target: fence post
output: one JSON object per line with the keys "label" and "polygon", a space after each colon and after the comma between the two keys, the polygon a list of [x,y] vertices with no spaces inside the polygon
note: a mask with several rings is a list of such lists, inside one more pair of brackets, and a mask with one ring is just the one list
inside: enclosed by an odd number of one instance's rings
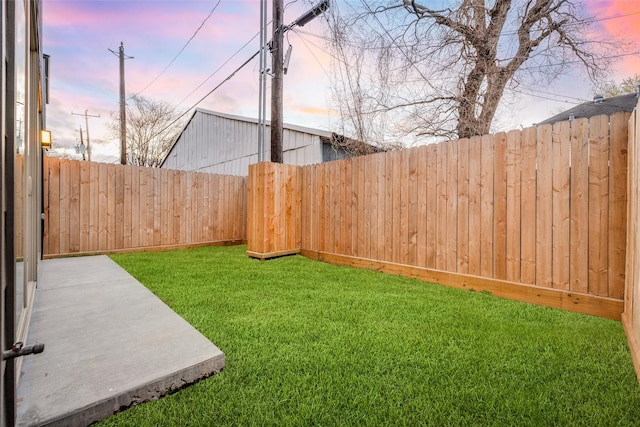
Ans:
{"label": "fence post", "polygon": [[301,248],[301,212],[302,168],[298,166],[266,162],[250,165],[248,183],[247,242],[247,255],[260,260],[299,253]]}

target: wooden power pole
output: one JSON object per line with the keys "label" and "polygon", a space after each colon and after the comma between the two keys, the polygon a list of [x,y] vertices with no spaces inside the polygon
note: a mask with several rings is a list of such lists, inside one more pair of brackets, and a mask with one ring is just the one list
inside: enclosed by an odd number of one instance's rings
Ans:
{"label": "wooden power pole", "polygon": [[283,133],[283,73],[284,69],[283,64],[283,35],[284,29],[283,24],[283,0],[273,0],[272,11],[273,26],[272,47],[272,71],[273,75],[272,79],[271,96],[271,124],[270,128],[271,162],[279,163],[283,163],[283,143],[282,139]]}
{"label": "wooden power pole", "polygon": [[284,32],[296,26],[303,26],[325,11],[330,7],[330,0],[323,0],[289,25],[283,25],[283,0],[273,0],[272,18],[273,22],[273,33],[271,50],[272,54],[272,74],[271,101],[271,162],[283,163],[283,79],[284,69],[283,38]]}
{"label": "wooden power pole", "polygon": [[124,49],[122,41],[119,50],[119,62],[120,84],[120,122],[121,144],[121,164],[124,165],[126,164],[126,107],[125,92],[124,69]]}
{"label": "wooden power pole", "polygon": [[123,42],[121,42],[118,53],[110,49],[109,50],[115,55],[119,57],[119,69],[120,87],[119,91],[120,105],[120,144],[121,148],[120,163],[124,165],[126,164],[126,109],[125,86],[125,78],[124,63],[125,59],[133,59],[133,57],[125,55],[124,50]]}

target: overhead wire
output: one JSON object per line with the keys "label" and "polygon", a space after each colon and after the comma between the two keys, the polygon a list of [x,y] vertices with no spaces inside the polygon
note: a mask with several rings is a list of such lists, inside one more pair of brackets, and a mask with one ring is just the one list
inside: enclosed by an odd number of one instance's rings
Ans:
{"label": "overhead wire", "polygon": [[[556,102],[561,102],[573,105],[579,105],[583,103],[591,102],[591,100],[556,93],[532,88],[529,88],[527,91],[512,89],[512,92],[537,98],[544,99]],[[321,50],[343,64],[348,65],[345,61],[339,58],[312,42],[304,39],[303,35],[307,35],[319,38],[328,41],[328,38],[303,30],[294,30],[314,57],[318,63],[320,63],[316,56],[308,46],[307,41],[315,47]],[[613,59],[630,56],[640,55],[640,51],[621,54],[596,57],[598,59]],[[561,63],[553,63],[528,67],[529,68],[543,68],[581,62],[578,60],[572,61],[565,61]],[[378,22],[383,29],[402,53],[402,48],[396,44],[390,35],[378,20]],[[438,80],[457,80],[456,78],[444,77],[439,77]],[[607,19],[603,17],[601,20]],[[608,19],[616,18],[612,17]]]}
{"label": "overhead wire", "polygon": [[[567,64],[577,63],[581,62],[578,60],[571,61],[566,61],[526,67],[529,69],[535,68],[539,69]],[[597,57],[597,59],[616,59],[629,56],[640,56],[640,51]],[[303,30],[297,29],[293,31],[298,35],[304,43],[306,41],[302,35],[307,35],[321,39],[328,40],[328,38]],[[530,89],[530,90],[564,98],[571,98],[580,101],[580,103],[590,101],[585,99],[543,91],[542,90]],[[307,40],[311,44],[316,48],[321,50],[336,60],[345,64],[345,65],[349,65],[349,64],[316,44]],[[458,79],[455,77],[448,77],[440,76],[430,78],[430,80],[448,81],[454,81]],[[516,89],[512,91],[519,93]],[[547,100],[551,98],[543,98]]]}
{"label": "overhead wire", "polygon": [[223,63],[215,70],[208,76],[197,86],[178,103],[178,105],[182,104],[188,98],[200,88],[208,81],[214,76],[226,65],[246,47],[260,34],[258,32],[234,53]]}
{"label": "overhead wire", "polygon": [[[318,45],[304,38],[303,35],[308,35],[318,37],[317,35],[303,30],[295,29],[294,31],[312,54],[316,60],[324,70],[324,68],[313,52],[306,44],[307,42],[316,48],[322,51],[330,56],[334,59],[348,65],[347,63]],[[557,97],[564,98],[559,102],[564,102],[578,104],[586,102],[590,102],[590,100],[582,98],[565,95],[532,88],[527,89],[530,91]],[[613,59],[626,56],[636,55],[640,55],[640,51],[631,53],[599,57],[599,59]],[[525,93],[516,89],[512,89],[513,92],[534,96],[544,99],[558,101],[557,99],[553,99],[542,95],[537,95]],[[450,77],[438,76],[440,77],[431,78],[431,80],[446,81],[454,81],[458,79],[455,77]],[[531,67],[528,68],[541,68],[562,65],[563,63],[556,63],[554,64],[550,64]],[[580,61],[569,61],[564,63],[574,63]],[[567,99],[572,99],[575,101],[567,101]],[[328,76],[326,69],[324,73]]]}
{"label": "overhead wire", "polygon": [[[257,51],[210,91],[177,117],[168,125],[156,134],[160,134],[172,126],[193,109],[233,77],[260,53]],[[200,88],[245,48],[250,43],[260,34],[258,32],[201,83],[178,103],[181,104]],[[322,50],[337,60],[341,60],[340,59],[301,36],[303,34],[326,40],[329,38],[303,30],[297,29],[293,32],[298,34],[307,48],[312,54],[325,73],[328,75],[326,70],[313,52],[306,43],[308,42],[317,48]],[[208,16],[181,50],[161,73],[148,85],[143,90],[138,93],[139,94],[156,81],[177,58],[195,36],[216,9],[220,2],[219,0]],[[640,11],[626,14],[611,16],[592,20],[593,22],[619,18],[633,15],[640,14]],[[611,59],[635,55],[640,55],[639,51],[630,53],[599,57],[599,59]],[[563,102],[562,101],[541,95],[536,95],[531,93],[527,93],[514,89],[514,92],[559,102]],[[566,63],[581,62],[577,60],[575,61],[566,61],[562,63],[534,66],[529,68],[542,68],[561,65]],[[387,34],[395,45],[403,52],[392,37],[384,27],[380,21],[376,18],[380,26]],[[580,99],[552,93],[546,92],[548,95],[567,98]],[[425,78],[421,71],[416,68],[420,75]],[[294,0],[287,4],[288,6],[297,0]],[[543,91],[537,91],[541,93],[546,93]],[[571,103],[565,99],[564,102]],[[366,4],[364,5],[371,11]]]}
{"label": "overhead wire", "polygon": [[235,74],[243,68],[248,64],[259,54],[260,50],[259,50],[250,57],[223,80],[216,86],[191,106],[179,115],[171,122],[166,126],[151,137],[151,139],[161,134],[172,126],[188,113],[199,105],[203,101],[214,92],[218,89],[225,83],[235,76]]}
{"label": "overhead wire", "polygon": [[[137,96],[141,94],[158,80],[169,68],[184,51],[186,48],[196,36],[206,23],[211,17],[221,2],[221,0],[218,0],[217,2],[199,26],[192,35],[168,64],[156,77],[141,90],[132,96]],[[131,97],[128,98],[131,99]]]}
{"label": "overhead wire", "polygon": [[[590,23],[622,18],[636,15],[640,15],[640,10],[628,13],[615,15],[599,18],[587,19],[574,23],[564,24],[567,25],[577,25],[585,23]],[[349,42],[349,44],[355,47],[359,47],[363,49],[371,50],[375,50],[384,49],[384,47],[371,46],[370,44],[364,43],[359,43]],[[329,37],[302,30],[297,31],[317,38],[323,39],[326,41],[332,41]],[[516,31],[510,31],[505,32],[501,32],[501,36],[508,35],[517,35]],[[355,12],[355,8],[349,4],[349,5]]]}
{"label": "overhead wire", "polygon": [[[311,54],[314,58],[326,76],[330,78],[329,74],[325,68],[316,55],[314,51],[310,48],[309,47],[306,40],[298,34],[296,34],[300,36],[300,39],[307,49]],[[314,44],[310,42],[308,42],[317,48],[319,48]],[[295,28],[292,32],[296,33]]]}

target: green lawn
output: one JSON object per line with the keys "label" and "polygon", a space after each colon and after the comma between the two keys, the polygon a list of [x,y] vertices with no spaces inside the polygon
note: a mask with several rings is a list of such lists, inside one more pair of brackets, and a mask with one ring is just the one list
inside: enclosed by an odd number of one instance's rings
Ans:
{"label": "green lawn", "polygon": [[295,256],[260,262],[245,256],[246,246],[201,248],[181,251],[117,255],[113,258],[226,353],[226,366],[224,372],[157,401],[133,407],[105,421],[100,425],[237,426],[449,425],[544,426],[553,425],[616,426],[640,426],[640,392],[621,324],[614,321],[496,298],[488,294],[464,291],[374,272],[334,266]]}

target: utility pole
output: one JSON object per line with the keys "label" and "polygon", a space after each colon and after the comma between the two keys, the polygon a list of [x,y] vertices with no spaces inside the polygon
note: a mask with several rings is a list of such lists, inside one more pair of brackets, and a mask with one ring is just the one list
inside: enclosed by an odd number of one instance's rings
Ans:
{"label": "utility pole", "polygon": [[265,139],[266,117],[266,99],[267,95],[266,86],[267,60],[267,54],[266,50],[267,46],[267,0],[260,0],[260,42],[259,97],[258,107],[259,115],[258,119],[259,123],[258,134],[258,161],[261,162],[265,160]]}
{"label": "utility pole", "polygon": [[125,87],[125,78],[124,63],[125,59],[133,59],[133,56],[125,56],[123,42],[121,42],[118,53],[110,49],[109,50],[115,55],[119,57],[120,92],[119,90],[120,100],[120,126],[121,152],[120,161],[124,166],[126,163],[126,110]]}
{"label": "utility pole", "polygon": [[83,161],[86,160],[85,155],[85,149],[83,140],[83,136],[82,127],[79,128],[80,136],[80,148],[79,148],[82,155],[82,159]]}
{"label": "utility pole", "polygon": [[271,162],[282,163],[283,161],[282,155],[283,147],[282,137],[283,133],[283,31],[283,0],[273,0],[272,9],[272,23],[273,27],[272,36],[272,45],[271,49],[272,57],[272,71],[273,75],[272,79],[271,120],[271,127],[270,131],[271,139],[270,143],[271,147]]}
{"label": "utility pole", "polygon": [[91,161],[91,151],[90,140],[89,131],[88,118],[91,117],[100,118],[100,115],[92,115],[88,114],[88,109],[87,111],[86,109],[84,114],[75,113],[71,113],[72,115],[83,116],[85,117],[86,132],[87,142],[87,155],[88,161]]}
{"label": "utility pole", "polygon": [[284,65],[283,48],[283,36],[285,32],[296,26],[303,26],[325,11],[330,7],[330,0],[322,0],[311,9],[306,12],[289,25],[283,25],[283,0],[273,0],[272,18],[273,32],[271,49],[272,57],[271,118],[271,162],[283,163],[283,83]]}

